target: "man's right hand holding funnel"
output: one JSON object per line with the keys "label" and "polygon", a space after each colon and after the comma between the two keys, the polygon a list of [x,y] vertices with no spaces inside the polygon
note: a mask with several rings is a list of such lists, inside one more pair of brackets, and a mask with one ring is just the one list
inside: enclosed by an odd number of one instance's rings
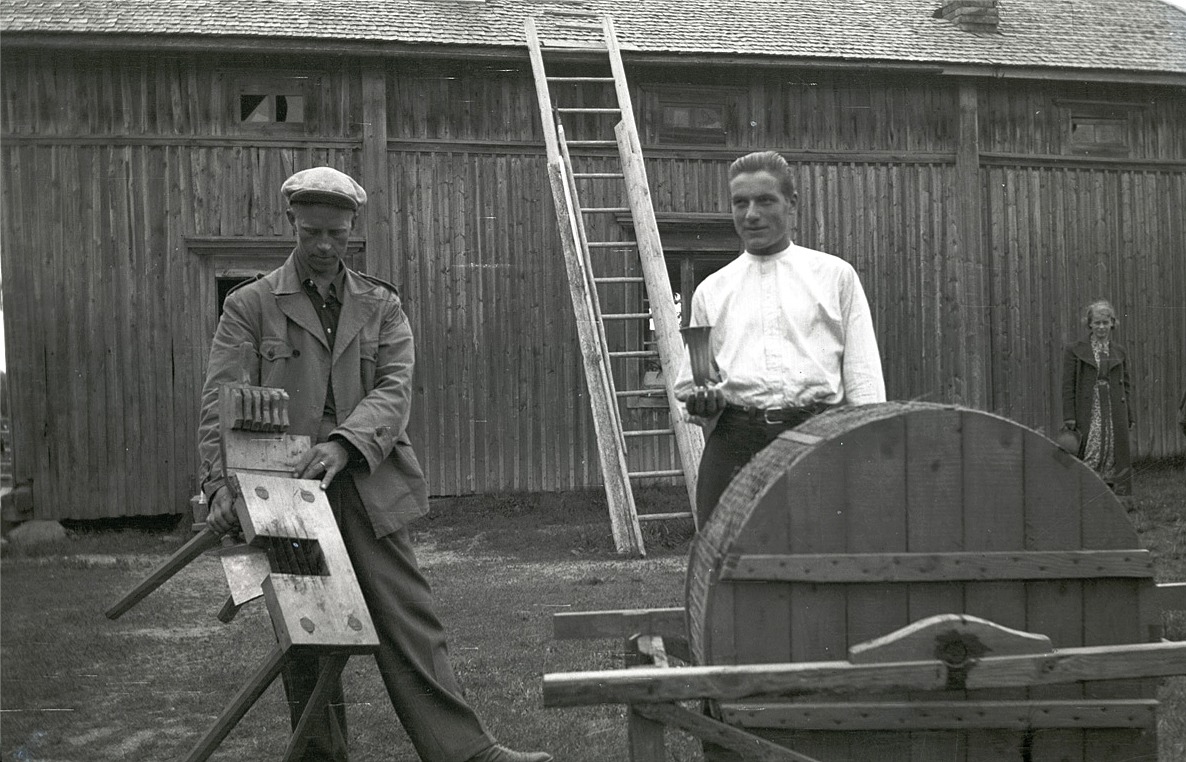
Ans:
{"label": "man's right hand holding funnel", "polygon": [[714,385],[696,386],[685,403],[689,414],[696,417],[709,418],[714,416],[726,407],[723,393],[718,386]]}
{"label": "man's right hand holding funnel", "polygon": [[689,415],[701,418],[711,418],[725,408],[724,394],[719,387],[719,379],[712,353],[711,342],[711,326],[684,327],[681,332],[689,351],[689,356],[694,386],[685,403]]}

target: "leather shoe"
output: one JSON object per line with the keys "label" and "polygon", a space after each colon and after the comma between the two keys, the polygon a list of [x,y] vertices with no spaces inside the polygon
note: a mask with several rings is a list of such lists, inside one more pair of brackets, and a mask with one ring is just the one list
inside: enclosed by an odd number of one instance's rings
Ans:
{"label": "leather shoe", "polygon": [[465,762],[553,762],[553,756],[544,752],[523,752],[512,750],[498,744],[494,744],[470,758]]}

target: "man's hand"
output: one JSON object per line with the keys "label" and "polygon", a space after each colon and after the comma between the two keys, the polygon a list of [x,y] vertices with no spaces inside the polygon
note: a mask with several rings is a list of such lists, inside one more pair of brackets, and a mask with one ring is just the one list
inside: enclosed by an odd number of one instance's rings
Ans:
{"label": "man's hand", "polygon": [[220,534],[225,534],[236,528],[239,524],[230,489],[224,485],[217,490],[211,498],[209,512],[206,521],[207,527]]}
{"label": "man's hand", "polygon": [[694,416],[707,418],[715,415],[726,407],[723,393],[718,386],[697,386],[685,402],[688,413]]}
{"label": "man's hand", "polygon": [[314,446],[309,450],[298,460],[293,469],[293,476],[297,478],[309,479],[320,478],[321,482],[320,486],[322,490],[326,490],[334,477],[347,466],[349,459],[349,454],[345,447],[338,442],[332,440]]}

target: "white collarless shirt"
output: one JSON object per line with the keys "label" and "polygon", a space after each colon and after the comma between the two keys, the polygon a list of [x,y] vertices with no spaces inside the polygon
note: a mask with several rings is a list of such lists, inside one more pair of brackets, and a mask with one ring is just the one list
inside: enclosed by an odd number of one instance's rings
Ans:
{"label": "white collarless shirt", "polygon": [[[746,252],[702,281],[692,299],[690,326],[712,326],[711,345],[725,399],[728,404],[763,408],[802,407],[821,402],[833,405],[853,405],[885,401],[886,397],[880,359],[869,306],[854,267],[837,257],[793,244],[779,253],[760,257]],[[687,350],[676,383],[676,395],[684,400],[694,389]]]}

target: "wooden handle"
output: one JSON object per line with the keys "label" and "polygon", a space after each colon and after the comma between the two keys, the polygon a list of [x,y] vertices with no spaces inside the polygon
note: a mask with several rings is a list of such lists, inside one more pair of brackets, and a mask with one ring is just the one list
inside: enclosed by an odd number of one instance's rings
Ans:
{"label": "wooden handle", "polygon": [[144,580],[104,612],[107,618],[114,620],[143,599],[175,574],[183,567],[207,550],[217,545],[221,535],[207,527],[196,535]]}

